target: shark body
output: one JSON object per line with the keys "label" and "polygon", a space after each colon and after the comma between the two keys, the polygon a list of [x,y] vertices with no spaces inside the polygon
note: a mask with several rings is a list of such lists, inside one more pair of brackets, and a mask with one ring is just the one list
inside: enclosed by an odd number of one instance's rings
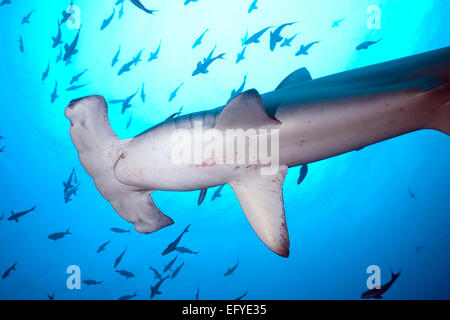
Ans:
{"label": "shark body", "polygon": [[[107,115],[107,104],[102,96],[90,96],[72,101],[66,109],[65,114],[70,121],[70,132],[81,162],[102,195],[122,217],[133,224],[138,232],[150,233],[173,224],[173,220],[158,209],[150,196],[154,190],[192,191],[228,184],[232,187],[252,228],[267,247],[280,256],[288,257],[290,244],[284,209],[282,188],[287,169],[325,159],[421,129],[434,129],[450,135],[450,47],[397,60],[348,71],[313,80],[307,70],[302,68],[289,75],[275,90],[262,95],[255,90],[249,90],[236,97],[225,106],[202,112],[180,116],[166,121],[131,139],[120,140],[112,130]],[[279,132],[279,167],[272,175],[260,175],[261,164],[245,165],[216,164],[215,159],[198,164],[172,165],[171,152],[176,145],[171,136],[175,130],[181,128],[191,132],[197,122],[204,127],[223,131],[227,128],[277,128]]]}

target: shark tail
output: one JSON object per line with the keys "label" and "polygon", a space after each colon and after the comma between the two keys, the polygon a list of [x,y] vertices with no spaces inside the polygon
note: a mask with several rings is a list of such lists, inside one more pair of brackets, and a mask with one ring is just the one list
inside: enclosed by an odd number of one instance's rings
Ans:
{"label": "shark tail", "polygon": [[400,275],[402,271],[400,269],[399,271],[396,275],[391,269],[391,277],[394,282]]}

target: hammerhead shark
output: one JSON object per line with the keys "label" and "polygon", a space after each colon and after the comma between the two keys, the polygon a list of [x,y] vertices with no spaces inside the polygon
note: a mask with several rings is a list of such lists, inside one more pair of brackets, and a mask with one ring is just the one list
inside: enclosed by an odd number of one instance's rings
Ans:
{"label": "hammerhead shark", "polygon": [[[155,190],[192,191],[228,184],[233,189],[252,228],[267,247],[282,257],[288,257],[290,244],[284,208],[282,187],[288,168],[300,166],[332,157],[418,130],[431,129],[450,135],[450,46],[442,49],[327,76],[313,80],[307,69],[301,68],[285,78],[275,90],[261,95],[254,89],[244,92],[222,107],[169,119],[130,139],[120,140],[110,126],[105,98],[95,95],[73,100],[65,110],[65,115],[70,121],[70,134],[84,168],[93,179],[98,190],[120,216],[132,223],[138,232],[151,233],[173,224],[173,220],[158,209],[150,196]],[[223,155],[213,154],[206,159],[191,162],[175,161],[173,155],[183,139],[174,140],[174,134],[180,131],[189,138],[202,128],[213,130],[221,134],[231,129],[254,130],[254,138],[271,136],[277,144],[270,144],[272,157],[269,163],[259,155],[254,162],[234,163],[221,163]],[[201,137],[196,136],[192,139],[203,151],[211,145],[203,145]]]}

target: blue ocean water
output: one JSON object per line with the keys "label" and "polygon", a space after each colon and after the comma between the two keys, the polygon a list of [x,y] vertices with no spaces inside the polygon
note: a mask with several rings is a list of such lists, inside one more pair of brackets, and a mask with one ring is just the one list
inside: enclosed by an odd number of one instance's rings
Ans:
{"label": "blue ocean water", "polygon": [[[151,285],[156,283],[150,265],[161,271],[176,255],[161,256],[161,251],[191,223],[190,231],[184,235],[181,243],[199,254],[179,254],[175,266],[185,263],[177,278],[164,281],[159,299],[193,299],[198,289],[200,299],[233,299],[249,291],[245,299],[358,299],[366,289],[367,266],[378,265],[382,272],[382,284],[390,280],[390,269],[403,272],[384,299],[450,299],[450,249],[449,218],[450,152],[448,135],[433,131],[416,132],[330,159],[311,164],[305,181],[297,187],[298,168],[291,168],[284,184],[285,205],[291,244],[291,256],[286,259],[274,254],[264,246],[251,229],[230,187],[224,187],[221,198],[211,201],[213,190],[209,190],[203,205],[197,206],[198,192],[155,192],[152,197],[159,208],[176,221],[174,225],[149,235],[139,234],[113,210],[107,201],[103,199],[82,167],[69,135],[69,121],[63,116],[64,109],[72,99],[92,94],[103,94],[107,100],[122,99],[133,94],[145,83],[146,103],[137,95],[123,116],[120,105],[110,105],[109,115],[113,129],[122,138],[129,138],[164,120],[183,106],[183,114],[222,106],[247,75],[246,89],[255,88],[260,92],[272,91],[291,71],[306,66],[314,78],[444,47],[450,45],[449,0],[407,1],[356,0],[334,1],[258,0],[258,9],[248,14],[250,0],[201,0],[184,5],[184,0],[165,0],[142,1],[146,6],[159,11],[150,16],[125,0],[123,17],[118,18],[120,7],[113,1],[74,0],[78,8],[76,20],[61,25],[63,45],[52,49],[62,11],[70,5],[69,1],[14,0],[0,7],[0,90],[1,94],[0,121],[0,148],[6,146],[0,156],[0,212],[6,212],[0,223],[0,270],[1,274],[17,261],[16,271],[0,281],[0,299],[45,299],[53,293],[56,299],[114,299],[137,292],[137,299],[149,299]],[[282,35],[289,38],[298,33],[291,46],[269,50],[269,31],[261,37],[261,43],[248,46],[243,62],[234,63],[246,31],[251,35],[265,27],[295,21],[299,23],[284,28]],[[78,52],[67,67],[64,61],[55,62],[62,46],[73,41],[78,30],[69,27],[78,21],[81,25]],[[69,290],[66,285],[69,265],[80,266],[82,280],[93,279],[104,282],[98,286],[82,285],[81,290]],[[216,46],[216,53],[226,53],[225,60],[212,63],[208,74],[191,77],[194,67]],[[74,167],[81,185],[79,191],[67,205],[64,201],[62,182],[67,180]],[[113,270],[114,260],[127,247],[120,269],[132,271],[137,277],[127,280]],[[380,28],[369,29],[367,8],[373,4],[380,9]],[[143,49],[142,61],[118,77],[120,67],[137,55]],[[7,220],[12,210],[16,212],[28,209],[36,205],[36,209],[16,222]],[[87,85],[75,91],[67,91],[72,76],[88,70],[75,85]],[[319,40],[307,56],[295,56],[299,46]],[[48,235],[68,229],[73,233],[55,243]],[[381,40],[367,50],[354,50],[361,42]],[[239,265],[233,276],[224,277],[224,272],[239,260]],[[158,59],[148,62],[149,56],[162,41]],[[59,97],[52,105],[50,98],[57,80]],[[114,19],[100,32],[102,21],[111,15],[114,7]],[[131,229],[131,233],[119,234],[109,231],[111,227]],[[192,50],[192,44],[206,30],[202,44]],[[182,83],[177,97],[168,103],[169,95]],[[111,62],[120,45],[119,62],[111,68]],[[22,18],[34,9],[29,24],[21,24]],[[104,252],[97,254],[98,246],[111,239]],[[49,64],[50,68],[45,82],[40,79]],[[416,194],[415,200],[408,195],[408,186]],[[332,28],[333,21],[344,19],[338,27]],[[23,40],[23,53],[19,47],[19,37]],[[416,253],[417,246],[425,247]]]}

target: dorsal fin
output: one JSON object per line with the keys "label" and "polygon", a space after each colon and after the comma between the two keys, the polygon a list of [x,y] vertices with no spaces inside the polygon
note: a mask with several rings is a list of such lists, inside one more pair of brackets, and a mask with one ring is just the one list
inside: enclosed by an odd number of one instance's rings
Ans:
{"label": "dorsal fin", "polygon": [[313,80],[309,72],[306,68],[300,68],[292,73],[281,82],[276,89],[277,90],[303,82],[309,81]]}
{"label": "dorsal fin", "polygon": [[279,121],[269,116],[264,109],[261,97],[255,88],[242,93],[230,101],[221,112],[217,119],[215,128],[224,130],[226,129],[237,128],[245,130],[252,128],[269,127],[279,126],[280,122]]}

